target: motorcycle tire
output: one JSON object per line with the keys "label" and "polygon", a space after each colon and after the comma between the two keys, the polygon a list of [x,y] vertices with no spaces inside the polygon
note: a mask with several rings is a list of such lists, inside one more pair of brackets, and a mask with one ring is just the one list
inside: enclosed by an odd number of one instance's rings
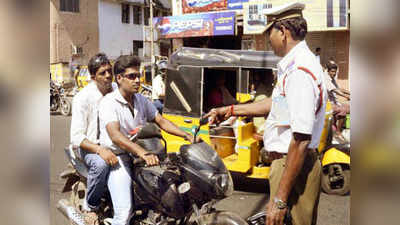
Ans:
{"label": "motorcycle tire", "polygon": [[61,114],[65,116],[69,116],[71,113],[71,103],[68,99],[64,98],[60,100],[60,110]]}
{"label": "motorcycle tire", "polygon": [[192,225],[248,225],[248,223],[243,219],[239,216],[231,212],[223,211],[216,211],[211,213],[203,215],[199,218],[199,221],[201,221],[201,224],[199,224],[195,221]]}
{"label": "motorcycle tire", "polygon": [[[323,191],[328,194],[339,195],[345,195],[349,193],[350,191],[350,177],[351,175],[349,166],[345,165],[337,164],[331,164],[324,167],[321,176],[321,186]],[[341,167],[341,172],[339,171],[339,173],[341,174],[337,174],[332,175],[330,171],[332,171],[332,170],[336,173],[338,172],[335,168],[339,167],[337,166]],[[331,178],[335,175],[335,178],[339,177],[339,179],[335,179],[333,182]]]}

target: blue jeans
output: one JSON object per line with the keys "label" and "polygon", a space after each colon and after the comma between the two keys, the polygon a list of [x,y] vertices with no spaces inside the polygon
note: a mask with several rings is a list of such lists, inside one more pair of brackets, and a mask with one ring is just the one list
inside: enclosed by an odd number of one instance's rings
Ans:
{"label": "blue jeans", "polygon": [[85,163],[88,167],[87,187],[87,191],[86,204],[90,210],[97,210],[99,206],[101,201],[100,201],[104,194],[106,190],[108,177],[110,169],[110,167],[99,155],[92,153],[87,152],[81,149],[81,155]]}

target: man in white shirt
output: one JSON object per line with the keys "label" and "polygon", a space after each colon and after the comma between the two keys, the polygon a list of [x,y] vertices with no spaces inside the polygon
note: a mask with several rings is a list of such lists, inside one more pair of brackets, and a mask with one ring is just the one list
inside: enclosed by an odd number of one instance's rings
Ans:
{"label": "man in white shirt", "polygon": [[348,103],[343,102],[339,102],[336,96],[337,95],[341,96],[350,101],[350,93],[349,91],[339,87],[337,83],[335,78],[337,73],[338,67],[334,61],[329,61],[326,65],[327,72],[326,70],[325,75],[324,73],[326,86],[328,93],[328,98],[332,106],[333,114],[334,115],[333,120],[334,118],[333,124],[335,125],[336,129],[335,135],[333,137],[334,141],[341,143],[347,142],[345,138],[342,134],[342,129],[345,121],[346,115],[350,113],[350,107]]}
{"label": "man in white shirt", "polygon": [[120,56],[114,64],[114,73],[119,88],[103,98],[99,106],[100,130],[100,145],[111,149],[117,156],[119,164],[111,168],[108,180],[108,187],[111,195],[114,211],[114,216],[112,225],[128,225],[130,214],[132,207],[132,182],[130,174],[132,167],[132,161],[130,158],[129,153],[136,155],[145,160],[147,165],[155,165],[159,163],[157,156],[149,153],[137,144],[132,142],[128,138],[130,132],[138,127],[143,126],[148,122],[153,122],[157,123],[159,127],[168,133],[181,137],[193,143],[193,136],[185,132],[166,119],[161,116],[154,106],[151,101],[146,98],[142,95],[137,93],[140,86],[140,59],[135,56]]}
{"label": "man in white shirt", "polygon": [[162,61],[157,65],[159,73],[153,80],[152,83],[152,99],[155,106],[160,113],[162,113],[162,109],[164,105],[165,91],[165,79],[167,68],[167,63],[166,61]]}
{"label": "man in white shirt", "polygon": [[325,109],[327,98],[322,68],[304,40],[307,32],[307,24],[301,13],[305,4],[299,3],[293,3],[288,5],[270,9],[268,15],[267,34],[274,52],[278,56],[283,57],[278,65],[277,83],[273,91],[272,97],[261,101],[250,104],[238,105],[213,109],[206,115],[210,118],[210,123],[218,122],[231,116],[260,116],[265,115],[269,112],[265,125],[264,138],[264,145],[269,157],[272,161],[269,175],[270,191],[270,200],[267,206],[267,225],[283,224],[285,216],[290,209],[292,224],[299,225],[306,225],[315,224],[317,213],[320,190],[321,166],[317,151],[324,122]]}
{"label": "man in white shirt", "polygon": [[103,96],[112,91],[117,86],[112,81],[112,68],[110,63],[105,54],[99,53],[92,57],[89,62],[88,66],[91,76],[92,81],[84,88],[80,92],[76,94],[73,100],[72,114],[70,134],[71,142],[74,146],[79,146],[81,156],[88,167],[87,188],[87,194],[85,204],[86,211],[85,215],[85,219],[88,224],[93,224],[97,219],[95,212],[98,208],[102,197],[106,189],[106,183],[110,165],[117,164],[117,159],[114,153],[108,149],[98,145],[99,134],[98,119],[98,106]]}

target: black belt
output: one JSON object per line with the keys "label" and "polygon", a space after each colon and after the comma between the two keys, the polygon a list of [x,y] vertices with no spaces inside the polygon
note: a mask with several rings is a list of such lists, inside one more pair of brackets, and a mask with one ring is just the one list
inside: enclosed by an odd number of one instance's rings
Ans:
{"label": "black belt", "polygon": [[[283,158],[284,157],[288,154],[286,153],[281,153],[274,151],[269,151],[271,152],[267,152],[268,159],[271,161]],[[316,149],[308,149],[307,156],[311,156],[312,157],[317,156],[318,158],[318,153]]]}

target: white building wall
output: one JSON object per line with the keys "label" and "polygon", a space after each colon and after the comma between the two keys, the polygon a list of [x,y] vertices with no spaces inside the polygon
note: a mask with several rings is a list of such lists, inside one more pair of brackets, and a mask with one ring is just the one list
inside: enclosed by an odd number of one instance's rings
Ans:
{"label": "white building wall", "polygon": [[[130,11],[130,24],[125,24],[121,22],[121,4],[114,1],[101,0],[99,3],[99,47],[100,51],[105,53],[111,59],[115,59],[122,54],[130,54],[133,50],[133,40],[142,41],[143,39],[143,29],[142,25],[133,24],[133,11],[131,6]],[[142,9],[142,17],[143,15],[143,7]]]}

